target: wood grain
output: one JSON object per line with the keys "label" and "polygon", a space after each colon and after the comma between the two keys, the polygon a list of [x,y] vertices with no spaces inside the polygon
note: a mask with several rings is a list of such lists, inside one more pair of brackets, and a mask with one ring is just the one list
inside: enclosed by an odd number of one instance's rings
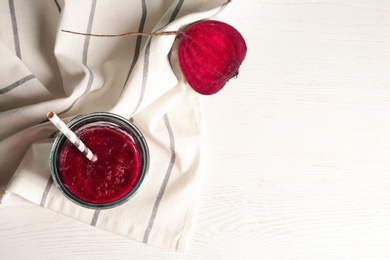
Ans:
{"label": "wood grain", "polygon": [[390,5],[390,1],[371,1],[335,0],[331,1],[289,0],[257,1],[237,1],[235,8],[222,18],[236,27],[247,41],[248,54],[237,79],[232,79],[218,95],[202,98],[205,127],[205,159],[202,192],[192,237],[187,252],[182,254],[168,252],[132,241],[82,224],[14,197],[0,208],[1,259],[74,259],[332,259],[390,259]]}

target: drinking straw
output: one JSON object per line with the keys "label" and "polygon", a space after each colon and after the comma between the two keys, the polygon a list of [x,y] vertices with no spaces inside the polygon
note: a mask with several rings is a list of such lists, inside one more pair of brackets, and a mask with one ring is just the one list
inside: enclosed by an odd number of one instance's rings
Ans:
{"label": "drinking straw", "polygon": [[76,135],[73,131],[69,129],[65,123],[53,112],[52,111],[47,113],[47,118],[62,132],[73,145],[75,145],[78,150],[84,154],[87,158],[93,162],[97,161],[97,156],[93,154],[91,150],[87,147],[85,145]]}

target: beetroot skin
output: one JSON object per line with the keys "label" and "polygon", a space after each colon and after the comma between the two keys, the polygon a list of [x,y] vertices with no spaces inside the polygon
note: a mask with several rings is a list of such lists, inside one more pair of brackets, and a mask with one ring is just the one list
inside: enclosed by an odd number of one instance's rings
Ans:
{"label": "beetroot skin", "polygon": [[207,20],[193,24],[183,31],[180,35],[178,50],[179,63],[183,73],[190,86],[197,92],[201,94],[208,95],[215,94],[223,88],[229,79],[237,76],[239,68],[245,57],[247,49],[245,41],[240,33],[232,26],[219,21]]}

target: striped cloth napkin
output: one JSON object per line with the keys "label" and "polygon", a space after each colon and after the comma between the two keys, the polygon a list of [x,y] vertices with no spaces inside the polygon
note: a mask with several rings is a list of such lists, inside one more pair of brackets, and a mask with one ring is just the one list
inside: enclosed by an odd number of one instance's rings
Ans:
{"label": "striped cloth napkin", "polygon": [[[77,35],[61,32],[62,29],[85,33],[108,34],[117,34],[134,31],[150,32],[180,30],[192,23],[204,19],[215,19],[232,1],[157,1],[153,0],[125,1],[25,1],[9,0],[0,2],[0,113],[0,183],[4,192],[3,204],[6,200],[7,194],[14,193],[36,204],[53,210],[93,226],[145,243],[169,250],[183,251],[188,241],[200,188],[201,145],[202,141],[201,113],[199,95],[194,92],[181,75],[175,50],[175,36],[146,37],[136,36],[105,38]],[[125,204],[109,210],[93,210],[79,207],[64,197],[53,183],[49,169],[49,155],[56,131],[55,127],[45,119],[47,111],[54,111],[66,122],[80,114],[101,111],[113,112],[132,120],[143,133],[149,145],[151,159],[148,176],[137,194]]]}

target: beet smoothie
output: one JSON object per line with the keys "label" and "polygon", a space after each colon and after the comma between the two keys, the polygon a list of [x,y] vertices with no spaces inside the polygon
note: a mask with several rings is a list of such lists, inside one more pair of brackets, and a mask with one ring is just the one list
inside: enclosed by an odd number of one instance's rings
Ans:
{"label": "beet smoothie", "polygon": [[148,163],[147,148],[143,138],[140,139],[137,131],[129,131],[126,125],[119,125],[110,118],[110,122],[98,120],[98,121],[91,120],[90,115],[86,123],[81,119],[81,123],[76,125],[71,128],[90,150],[97,156],[97,160],[93,162],[86,158],[74,145],[64,138],[54,144],[53,149],[55,155],[53,154],[52,163],[55,170],[53,176],[58,186],[68,198],[83,206],[92,207],[111,207],[123,202],[137,190],[145,175]]}

